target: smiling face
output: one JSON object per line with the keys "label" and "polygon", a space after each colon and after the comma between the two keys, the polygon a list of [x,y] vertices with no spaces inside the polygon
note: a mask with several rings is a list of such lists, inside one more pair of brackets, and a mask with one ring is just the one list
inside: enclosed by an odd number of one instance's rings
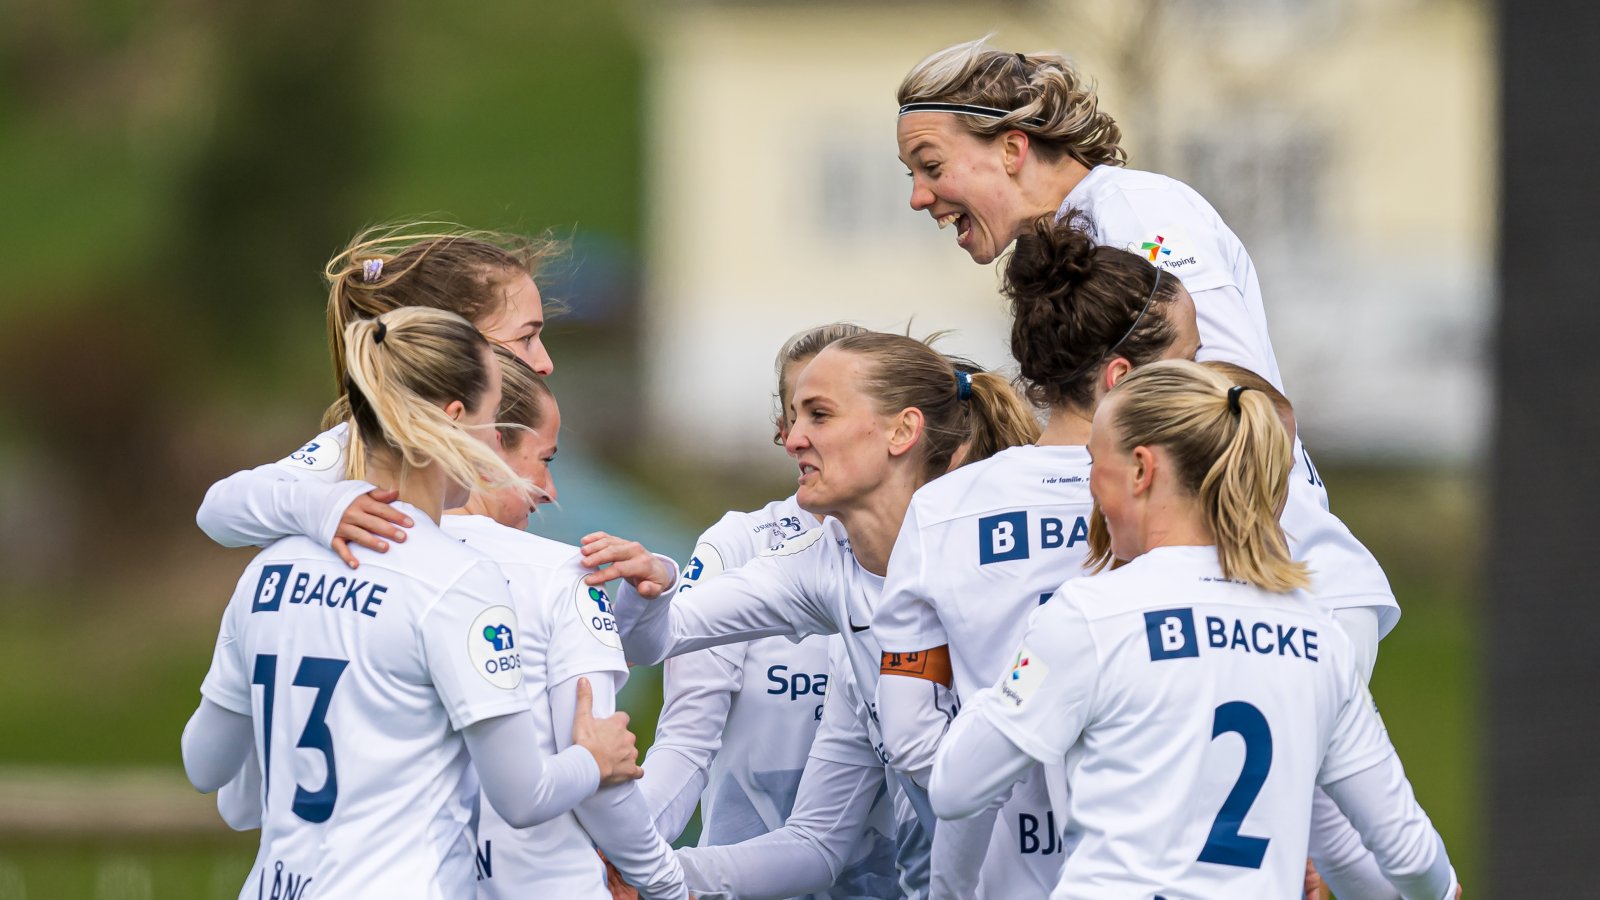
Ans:
{"label": "smiling face", "polygon": [[542,331],[545,323],[541,296],[532,278],[525,273],[518,273],[503,285],[505,303],[483,320],[476,323],[486,338],[505,347],[541,376],[549,376],[553,371],[553,362],[542,341]]}
{"label": "smiling face", "polygon": [[859,505],[888,480],[891,468],[890,433],[893,418],[879,414],[873,399],[855,386],[865,382],[871,361],[861,356],[827,347],[799,374],[791,401],[793,413],[784,446],[797,463],[800,472],[797,498],[801,507],[817,515],[837,515]]}
{"label": "smiling face", "polygon": [[993,261],[1015,239],[1031,217],[1040,214],[1027,206],[1015,176],[1026,144],[1018,145],[1016,131],[990,140],[966,132],[955,115],[923,111],[899,117],[897,128],[900,161],[909,169],[912,183],[911,209],[928,212],[942,228],[954,225],[957,244],[982,265]]}
{"label": "smiling face", "polygon": [[559,407],[552,396],[542,397],[541,424],[537,432],[522,432],[512,447],[506,447],[503,436],[499,449],[500,455],[519,477],[529,480],[537,489],[531,498],[515,487],[501,488],[485,496],[488,515],[500,524],[521,530],[527,526],[529,518],[539,505],[556,502],[557,491],[550,466],[556,454],[561,422]]}

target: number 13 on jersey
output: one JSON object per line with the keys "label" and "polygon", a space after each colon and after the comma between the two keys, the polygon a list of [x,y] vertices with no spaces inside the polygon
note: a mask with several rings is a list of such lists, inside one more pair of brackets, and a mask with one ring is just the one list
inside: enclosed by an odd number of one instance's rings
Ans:
{"label": "number 13 on jersey", "polygon": [[[324,758],[326,773],[323,784],[315,790],[308,790],[297,782],[292,811],[303,820],[316,823],[325,822],[331,817],[338,795],[335,749],[326,719],[333,693],[347,665],[347,660],[317,657],[303,657],[294,676],[291,686],[315,689],[316,693],[311,710],[295,747],[319,752]],[[272,730],[277,688],[278,655],[258,654],[254,661],[252,683],[262,687],[262,761],[264,798],[269,797],[273,768]]]}

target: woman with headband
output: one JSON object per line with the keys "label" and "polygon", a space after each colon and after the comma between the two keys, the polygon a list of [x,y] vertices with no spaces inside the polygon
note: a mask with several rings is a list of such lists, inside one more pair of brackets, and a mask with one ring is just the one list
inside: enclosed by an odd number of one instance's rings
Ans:
{"label": "woman with headband", "polygon": [[[1090,515],[1088,442],[1090,422],[1099,399],[1135,367],[1164,358],[1192,358],[1199,344],[1192,299],[1176,277],[1123,250],[1098,245],[1069,222],[1045,217],[1021,237],[1006,264],[1003,288],[1012,309],[1011,347],[1028,398],[1049,416],[1037,444],[1011,448],[934,480],[914,493],[896,543],[872,628],[884,652],[877,699],[886,751],[896,767],[925,786],[955,703],[943,695],[953,688],[957,698],[971,698],[1006,670],[1029,615],[1066,580],[1084,573]],[[954,825],[990,847],[976,888],[979,896],[1043,900],[1054,887],[1066,852],[1059,838],[1064,823],[1050,801],[1044,769],[1035,767],[995,815],[991,811],[974,823],[940,824],[934,853],[943,856],[946,830]]]}
{"label": "woman with headband", "polygon": [[[1282,381],[1268,331],[1260,286],[1249,253],[1205,198],[1185,184],[1159,174],[1128,169],[1118,124],[1100,108],[1093,87],[1060,54],[1021,54],[997,50],[981,40],[957,44],[934,53],[913,67],[900,84],[897,135],[900,159],[910,171],[912,209],[927,212],[942,226],[954,225],[957,243],[978,263],[991,263],[1039,217],[1080,211],[1095,242],[1131,251],[1181,279],[1194,300],[1201,340],[1198,358],[1227,360],[1260,374],[1282,390]],[[1398,622],[1400,611],[1387,578],[1375,558],[1328,509],[1327,493],[1303,445],[1295,438],[1295,467],[1282,519],[1294,558],[1307,563],[1313,580],[1312,595],[1334,613],[1357,647],[1361,669],[1370,677],[1380,639]],[[1334,850],[1359,848],[1346,827],[1338,833],[1317,832],[1311,854],[1323,871],[1348,870],[1355,860]],[[1366,895],[1366,885],[1347,885],[1345,893]],[[1318,814],[1334,812],[1321,799]]]}
{"label": "woman with headband", "polygon": [[1091,531],[1091,562],[1101,574],[1067,581],[1032,617],[1005,673],[965,704],[937,753],[929,799],[942,819],[972,816],[1002,796],[1036,763],[1065,765],[1069,792],[1068,841],[1074,844],[1052,896],[1056,900],[1115,896],[1260,897],[1298,895],[1303,885],[1313,784],[1320,784],[1349,818],[1401,897],[1446,900],[1461,892],[1442,841],[1418,804],[1369,694],[1351,640],[1304,590],[1310,583],[1305,564],[1292,560],[1276,513],[1286,497],[1293,447],[1271,399],[1197,363],[1165,360],[1135,371],[1109,392],[1095,413],[1090,444],[1096,520]]}

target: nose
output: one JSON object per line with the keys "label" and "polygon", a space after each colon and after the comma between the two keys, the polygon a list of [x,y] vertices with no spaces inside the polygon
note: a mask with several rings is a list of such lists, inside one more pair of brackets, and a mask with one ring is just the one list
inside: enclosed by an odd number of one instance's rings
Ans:
{"label": "nose", "polygon": [[534,341],[529,350],[529,363],[531,368],[542,377],[549,377],[553,372],[553,361],[546,349],[541,339]]}
{"label": "nose", "polygon": [[784,439],[784,446],[787,453],[792,457],[810,446],[805,427],[800,422],[791,424]]}
{"label": "nose", "polygon": [[935,202],[935,196],[920,177],[913,177],[910,200],[910,205],[913,210],[920,211],[928,209]]}

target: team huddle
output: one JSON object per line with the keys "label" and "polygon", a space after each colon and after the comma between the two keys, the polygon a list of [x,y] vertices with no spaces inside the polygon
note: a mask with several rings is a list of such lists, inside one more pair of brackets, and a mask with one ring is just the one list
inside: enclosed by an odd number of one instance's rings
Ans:
{"label": "team huddle", "polygon": [[[1441,899],[1461,896],[1444,844],[1417,802],[1367,688],[1380,642],[1400,613],[1382,568],[1330,509],[1281,384],[1253,262],[1201,195],[1169,177],[1124,168],[1119,129],[1061,56],[1000,52],[977,40],[933,53],[902,81],[897,135],[915,210],[926,210],[978,264],[999,262],[1019,377],[1014,382],[911,337],[832,322],[792,336],[776,354],[775,439],[799,467],[796,493],[712,524],[683,565],[606,531],[569,546],[526,531],[531,513],[558,491],[550,468],[561,426],[536,276],[547,246],[486,233],[364,233],[327,266],[329,339],[339,394],[315,438],[286,459],[229,476],[209,490],[196,518],[224,546],[261,546],[226,608],[199,706],[182,735],[185,769],[232,827],[262,832],[240,898],[1201,898],[1314,896]],[[664,662],[664,698],[655,740],[642,764],[616,697],[632,666]],[[699,808],[700,846],[671,848]]]}

